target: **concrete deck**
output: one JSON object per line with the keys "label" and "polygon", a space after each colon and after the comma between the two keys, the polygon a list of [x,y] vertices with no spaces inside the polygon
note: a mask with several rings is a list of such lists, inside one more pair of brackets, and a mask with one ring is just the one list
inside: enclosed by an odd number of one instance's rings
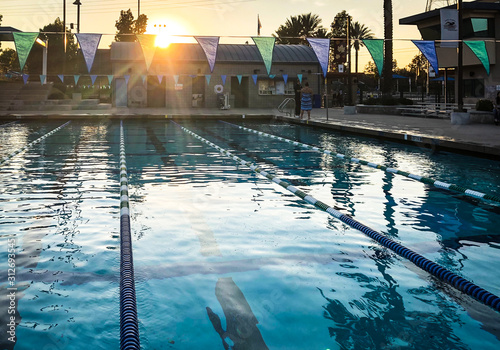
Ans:
{"label": "concrete deck", "polygon": [[112,108],[107,110],[49,111],[44,112],[32,111],[0,111],[0,126],[5,121],[28,118],[60,118],[67,119],[97,117],[106,118],[138,117],[159,118],[190,118],[194,117],[213,118],[240,118],[275,117],[289,122],[321,127],[414,144],[421,147],[466,153],[500,160],[500,127],[493,124],[452,125],[449,119],[439,119],[404,116],[365,114],[344,115],[342,108],[313,109],[310,122],[280,113],[277,109],[239,108],[227,110],[221,110],[210,108],[191,108],[181,109],[159,108]]}

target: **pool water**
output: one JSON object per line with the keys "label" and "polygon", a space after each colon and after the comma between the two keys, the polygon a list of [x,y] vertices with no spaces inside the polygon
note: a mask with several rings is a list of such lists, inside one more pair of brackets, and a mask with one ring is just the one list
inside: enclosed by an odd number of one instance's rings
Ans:
{"label": "pool water", "polygon": [[[374,241],[192,137],[168,120],[124,120],[137,300],[141,346],[146,349],[498,349],[500,345],[500,314],[445,285]],[[90,119],[73,122],[0,166],[0,267],[7,272],[10,243],[15,242],[16,334],[17,342],[9,341],[9,284],[6,272],[0,281],[0,349],[115,349],[119,347],[119,146],[120,124],[118,120]],[[448,192],[402,177],[251,133],[217,121],[188,120],[178,122],[188,129],[286,181],[331,206],[499,296],[500,281],[496,276],[500,266],[500,206]],[[384,165],[500,196],[500,162],[443,152],[435,154],[426,149],[273,121],[238,120],[233,123]],[[6,156],[66,122],[49,120],[41,122],[23,121],[0,128],[0,157]]]}

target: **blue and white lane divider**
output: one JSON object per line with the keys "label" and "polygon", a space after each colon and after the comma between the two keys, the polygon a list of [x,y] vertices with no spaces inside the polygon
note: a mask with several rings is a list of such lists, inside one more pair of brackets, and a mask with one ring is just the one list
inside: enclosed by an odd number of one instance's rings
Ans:
{"label": "blue and white lane divider", "polygon": [[333,152],[313,146],[288,139],[241,126],[227,122],[220,121],[231,126],[263,136],[282,141],[298,146],[345,160],[355,163],[369,166],[373,168],[380,169],[390,173],[402,175],[420,182],[442,189],[458,192],[474,198],[485,199],[500,203],[500,197],[498,196],[484,193],[453,184],[451,184],[414,174],[404,171],[359,159],[348,157],[342,154]]}
{"label": "blue and white lane divider", "polygon": [[409,260],[417,266],[450,285],[498,311],[500,311],[500,298],[449,270],[392,240],[333,208],[298,189],[286,182],[262,170],[256,165],[240,158],[189,130],[172,121],[176,124],[184,131],[212,147],[216,149],[222,154],[231,158],[242,165],[248,166],[252,170],[284,188],[305,201],[326,212],[337,219],[358,230],[379,243],[383,246],[390,249],[400,256]]}
{"label": "blue and white lane divider", "polygon": [[60,126],[48,133],[44,135],[32,142],[25,146],[21,148],[16,150],[0,160],[0,166],[3,165],[15,156],[25,151],[29,148],[40,142],[56,132],[60,130],[69,124],[72,121],[69,121],[64,124]]}
{"label": "blue and white lane divider", "polygon": [[140,344],[138,322],[136,301],[135,284],[130,226],[130,218],[128,188],[128,182],[124,142],[123,121],[120,125],[120,250],[121,254],[120,263],[120,350],[131,349],[140,349]]}

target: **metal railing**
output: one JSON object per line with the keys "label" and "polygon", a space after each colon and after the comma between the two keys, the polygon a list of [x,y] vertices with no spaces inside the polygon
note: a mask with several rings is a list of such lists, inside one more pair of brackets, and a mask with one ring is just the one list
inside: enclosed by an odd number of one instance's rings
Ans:
{"label": "metal railing", "polygon": [[[291,98],[286,98],[286,99],[282,101],[280,105],[278,107],[278,111],[282,113],[284,113],[290,116],[293,116],[295,111],[295,99]],[[286,110],[288,106],[289,111],[286,111]]]}

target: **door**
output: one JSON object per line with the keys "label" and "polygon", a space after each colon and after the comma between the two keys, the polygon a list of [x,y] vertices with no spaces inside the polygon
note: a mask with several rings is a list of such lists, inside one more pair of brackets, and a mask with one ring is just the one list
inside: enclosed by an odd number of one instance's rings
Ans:
{"label": "door", "polygon": [[127,84],[124,78],[116,78],[115,81],[115,106],[118,107],[128,107],[127,85]]}
{"label": "door", "polygon": [[147,107],[165,107],[166,103],[166,88],[165,79],[162,79],[161,83],[156,75],[152,76],[147,76]]}
{"label": "door", "polygon": [[234,108],[248,108],[249,104],[249,82],[248,77],[241,77],[241,85],[237,77],[231,77],[231,93],[234,97]]}

